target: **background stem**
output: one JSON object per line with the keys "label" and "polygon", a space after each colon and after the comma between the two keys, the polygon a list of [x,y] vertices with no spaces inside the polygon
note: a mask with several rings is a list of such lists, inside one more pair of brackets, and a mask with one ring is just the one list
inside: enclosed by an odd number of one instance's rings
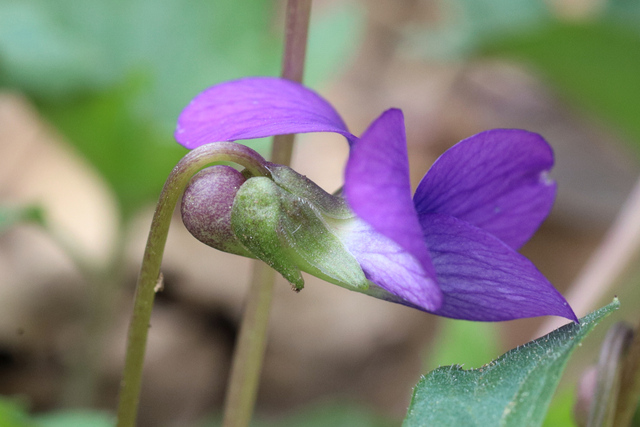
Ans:
{"label": "background stem", "polygon": [[[603,297],[608,294],[607,299],[612,296],[611,289],[616,282],[636,257],[640,246],[640,192],[640,178],[639,178],[621,210],[606,234],[602,242],[591,256],[578,276],[564,294],[567,300],[577,315],[580,317],[593,310]],[[566,319],[561,319],[557,317],[549,317],[534,334],[533,339],[542,336],[566,323]]]}
{"label": "background stem", "polygon": [[[252,284],[249,292],[231,369],[230,379],[225,402],[223,427],[245,427],[249,425],[255,404],[266,343],[266,334],[276,272],[261,261],[255,261],[252,276]],[[282,78],[302,82],[305,58],[311,6],[311,0],[288,0],[286,14],[285,45],[282,66]],[[274,138],[271,156],[271,161],[278,164],[290,165],[294,142],[294,135],[279,135]]]}
{"label": "background stem", "polygon": [[233,359],[229,384],[226,395],[223,427],[233,427],[248,426],[251,420],[255,403],[266,342],[266,334],[276,272],[263,262],[257,261],[253,263],[252,282],[249,292],[241,328]]}
{"label": "background stem", "polygon": [[[299,82],[303,82],[304,67],[311,7],[311,0],[288,0],[287,6],[285,30],[285,42],[281,75],[283,78]],[[271,156],[271,162],[284,165],[290,165],[294,141],[294,135],[279,135],[274,138]]]}
{"label": "background stem", "polygon": [[622,371],[620,387],[615,415],[614,426],[626,427],[631,425],[632,419],[637,407],[640,402],[640,320],[633,332],[633,338],[627,350]]}

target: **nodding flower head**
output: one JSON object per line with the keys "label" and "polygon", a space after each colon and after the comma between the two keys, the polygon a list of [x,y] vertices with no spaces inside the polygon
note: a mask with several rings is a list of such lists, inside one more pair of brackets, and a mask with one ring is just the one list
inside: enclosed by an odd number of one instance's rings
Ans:
{"label": "nodding flower head", "polygon": [[201,171],[192,180],[183,197],[182,214],[185,225],[196,238],[217,249],[264,260],[300,290],[303,285],[301,270],[351,290],[447,317],[481,321],[496,321],[553,314],[578,321],[565,299],[518,249],[530,238],[551,210],[557,186],[547,176],[553,164],[553,151],[541,136],[524,130],[500,129],[486,131],[463,140],[448,150],[430,167],[412,198],[403,114],[398,108],[384,111],[359,138],[353,135],[330,104],[313,91],[297,83],[272,77],[244,78],[213,86],[196,97],[181,114],[175,135],[179,143],[190,149],[212,142],[256,138],[289,133],[334,132],[344,135],[350,146],[342,192],[330,194],[288,167],[267,162],[249,148],[245,148],[269,170],[269,176],[257,176],[225,166],[214,166]]}

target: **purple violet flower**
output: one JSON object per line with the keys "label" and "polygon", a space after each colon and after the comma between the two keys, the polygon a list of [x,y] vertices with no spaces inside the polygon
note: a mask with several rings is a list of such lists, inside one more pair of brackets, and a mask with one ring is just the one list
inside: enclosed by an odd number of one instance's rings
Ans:
{"label": "purple violet flower", "polygon": [[[553,151],[541,136],[524,130],[500,129],[485,131],[462,141],[445,152],[426,173],[412,199],[403,114],[397,109],[387,110],[373,122],[360,138],[351,134],[341,118],[329,103],[313,91],[297,83],[277,78],[257,77],[226,82],[209,88],[196,97],[180,115],[175,136],[179,143],[190,149],[212,142],[256,138],[290,133],[335,132],[345,136],[350,145],[342,197],[320,195],[346,201],[350,217],[322,213],[317,217],[356,260],[366,278],[364,285],[351,283],[314,264],[314,257],[303,254],[300,269],[354,290],[446,317],[480,321],[498,321],[546,315],[555,315],[578,321],[568,303],[528,259],[516,252],[532,235],[551,210],[557,186],[546,175],[553,165]],[[323,191],[307,180],[304,185],[319,194]],[[233,194],[246,185],[240,176]],[[241,247],[235,253],[247,254]],[[285,167],[269,164],[276,170]]]}

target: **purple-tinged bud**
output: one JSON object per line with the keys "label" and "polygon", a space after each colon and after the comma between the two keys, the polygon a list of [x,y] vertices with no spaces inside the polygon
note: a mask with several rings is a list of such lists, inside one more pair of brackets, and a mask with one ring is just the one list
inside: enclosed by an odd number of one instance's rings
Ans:
{"label": "purple-tinged bud", "polygon": [[202,170],[192,178],[183,195],[181,207],[181,214],[184,225],[194,237],[209,246],[230,253],[251,257],[254,257],[237,239],[231,227],[231,214],[234,200],[239,189],[247,179],[241,173],[232,167],[222,165],[215,165]]}

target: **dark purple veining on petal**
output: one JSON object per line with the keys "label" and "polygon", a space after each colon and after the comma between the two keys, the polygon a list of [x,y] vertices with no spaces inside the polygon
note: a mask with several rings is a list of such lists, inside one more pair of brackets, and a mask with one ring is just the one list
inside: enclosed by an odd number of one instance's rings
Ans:
{"label": "dark purple veining on petal", "polygon": [[433,278],[426,273],[424,268],[417,258],[390,239],[377,231],[369,224],[362,219],[356,218],[352,220],[340,222],[341,226],[333,226],[344,245],[356,259],[365,273],[366,277],[384,292],[379,291],[373,288],[364,292],[376,297],[403,304],[426,311],[435,311],[442,305],[442,292]]}
{"label": "dark purple veining on petal", "polygon": [[550,211],[555,197],[556,184],[548,179],[548,172],[554,164],[552,149],[540,135],[523,130],[507,129],[497,129],[480,133],[462,141],[448,150],[434,163],[416,190],[414,202],[419,213],[438,213],[450,215],[479,227],[491,233],[512,247],[517,249],[530,238]]}
{"label": "dark purple veining on petal", "polygon": [[440,315],[460,319],[483,321],[499,321],[548,315],[557,315],[577,322],[577,318],[564,298],[535,267],[530,261],[491,234],[466,222],[450,216],[439,214],[422,214],[420,218],[444,299],[442,307],[433,313]]}
{"label": "dark purple veining on petal", "polygon": [[342,119],[331,105],[316,93],[296,82],[272,77],[252,77],[222,83],[209,88],[196,96],[180,115],[175,133],[176,140],[182,145],[191,149],[210,142],[257,138],[283,134],[317,132],[335,132],[343,135],[352,143],[357,139],[348,130]]}

